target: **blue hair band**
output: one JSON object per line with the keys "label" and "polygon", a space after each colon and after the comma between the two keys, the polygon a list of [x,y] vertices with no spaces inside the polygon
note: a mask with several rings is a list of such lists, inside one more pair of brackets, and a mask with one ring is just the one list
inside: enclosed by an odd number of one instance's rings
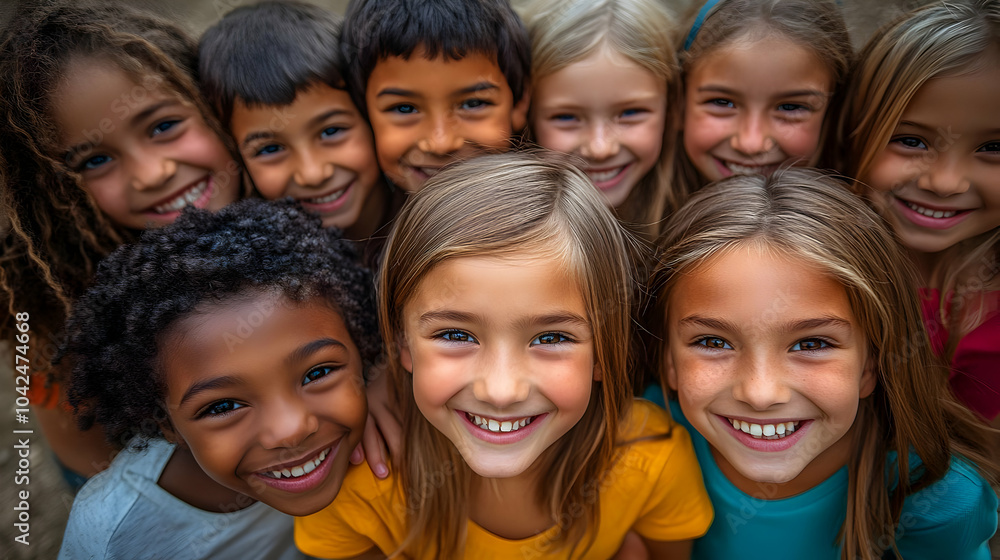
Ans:
{"label": "blue hair band", "polygon": [[720,0],[708,0],[703,6],[697,15],[691,29],[688,34],[684,43],[683,50],[687,52],[694,41],[701,27],[709,13]]}

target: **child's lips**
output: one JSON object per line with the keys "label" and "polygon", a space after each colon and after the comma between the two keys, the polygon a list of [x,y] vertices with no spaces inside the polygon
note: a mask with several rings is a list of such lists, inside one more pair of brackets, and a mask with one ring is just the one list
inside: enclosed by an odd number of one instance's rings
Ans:
{"label": "child's lips", "polygon": [[193,205],[199,207],[203,207],[207,199],[206,195],[210,195],[212,190],[212,179],[210,175],[206,175],[197,181],[181,189],[177,192],[149,207],[145,211],[150,213],[159,214],[166,214],[178,212],[188,205]]}

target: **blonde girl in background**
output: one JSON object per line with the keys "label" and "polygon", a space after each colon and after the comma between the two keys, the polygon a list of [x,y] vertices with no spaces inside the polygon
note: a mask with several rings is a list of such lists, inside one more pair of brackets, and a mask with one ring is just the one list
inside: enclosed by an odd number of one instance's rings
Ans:
{"label": "blonde girl in background", "polygon": [[827,167],[827,137],[834,133],[840,96],[854,54],[840,8],[831,0],[710,0],[699,8],[680,40],[678,50],[681,66],[683,107],[674,187],[677,192],[691,193],[712,181],[735,175],[770,174],[783,165]]}
{"label": "blonde girl in background", "polygon": [[[13,340],[15,313],[28,313],[32,332],[30,393],[35,415],[73,485],[105,468],[113,455],[99,430],[79,432],[54,383],[60,378],[50,366],[69,308],[95,275],[98,261],[124,242],[135,240],[140,230],[170,224],[187,204],[215,211],[238,198],[241,172],[219,126],[201,98],[196,85],[196,43],[175,25],[151,15],[121,6],[77,6],[66,3],[39,3],[15,16],[3,32],[0,47],[0,141],[5,159],[0,209],[10,222],[10,230],[0,243],[0,306],[9,311],[0,324],[2,339]],[[29,387],[19,382],[18,391]]]}
{"label": "blonde girl in background", "polygon": [[584,171],[624,223],[653,241],[664,218],[681,202],[669,183],[673,165],[672,127],[677,113],[669,98],[679,75],[672,41],[673,19],[663,2],[655,0],[531,0],[521,4],[521,13],[531,37],[533,89],[529,121],[534,138],[541,146],[581,157]]}
{"label": "blonde girl in background", "polygon": [[934,351],[951,365],[950,384],[957,397],[984,419],[996,423],[1000,417],[1000,236],[1000,50],[1000,0],[973,0],[966,2],[936,3],[913,12],[877,32],[863,49],[851,86],[844,116],[842,148],[846,154],[845,172],[856,179],[855,186],[891,225],[918,271],[926,325]]}
{"label": "blonde girl in background", "polygon": [[317,557],[381,557],[395,552],[411,558],[611,558],[631,529],[640,536],[653,558],[686,557],[693,539],[706,531],[712,516],[687,432],[651,403],[632,400],[628,349],[633,282],[624,246],[627,236],[585,174],[554,154],[515,153],[480,157],[442,171],[401,210],[388,242],[378,283],[380,318],[394,387],[405,432],[395,479],[377,480],[365,466],[353,470],[330,508],[296,522],[296,541],[301,550]]}
{"label": "blonde girl in background", "polygon": [[694,558],[795,559],[922,558],[989,559],[988,540],[997,529],[997,497],[989,483],[997,481],[997,464],[991,448],[997,436],[951,396],[927,346],[909,262],[880,218],[837,180],[812,170],[786,169],[773,174],[729,178],[698,191],[667,225],[649,291],[656,297],[649,326],[664,341],[654,357],[666,384],[677,394],[671,410],[690,430],[717,517],[708,533],[696,542]]}

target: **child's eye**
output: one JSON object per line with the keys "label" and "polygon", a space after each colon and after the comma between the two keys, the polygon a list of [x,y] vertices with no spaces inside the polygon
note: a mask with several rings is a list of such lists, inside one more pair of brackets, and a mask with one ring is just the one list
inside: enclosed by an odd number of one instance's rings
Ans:
{"label": "child's eye", "polygon": [[978,149],[977,152],[1000,152],[1000,141],[992,141],[985,144]]}
{"label": "child's eye", "polygon": [[708,100],[708,104],[712,105],[716,107],[727,108],[734,108],[735,104],[730,100],[721,98],[716,99]]}
{"label": "child's eye", "polygon": [[476,98],[466,100],[461,103],[461,109],[466,110],[473,110],[483,108],[493,104],[488,101]]}
{"label": "child's eye", "polygon": [[907,148],[916,149],[926,150],[927,148],[926,144],[919,138],[911,136],[904,136],[893,139],[892,141],[903,146]]}
{"label": "child's eye", "polygon": [[279,152],[283,149],[280,145],[274,144],[269,144],[264,146],[263,146],[256,151],[254,155],[257,156],[264,156],[274,154]]}
{"label": "child's eye", "polygon": [[785,112],[790,112],[803,111],[809,109],[805,105],[794,103],[782,103],[777,106],[777,110]]}
{"label": "child's eye", "polygon": [[163,121],[155,125],[152,130],[151,136],[156,136],[164,133],[171,129],[175,126],[180,122],[179,118],[174,120],[169,120]]}
{"label": "child's eye", "polygon": [[79,170],[84,171],[94,170],[102,166],[112,160],[108,155],[97,155],[86,160],[79,164]]}
{"label": "child's eye", "polygon": [[455,330],[451,330],[440,333],[438,336],[443,339],[450,342],[467,343],[476,343],[477,341],[474,337],[465,331]]}
{"label": "child's eye", "polygon": [[566,342],[573,342],[570,338],[561,333],[555,332],[545,333],[535,338],[531,343],[533,345],[551,345]]}
{"label": "child's eye", "polygon": [[346,129],[339,127],[332,126],[328,127],[321,131],[320,136],[321,139],[328,139],[337,135],[344,131]]}
{"label": "child's eye", "polygon": [[564,123],[574,122],[578,120],[576,116],[572,114],[564,113],[556,114],[550,117],[553,121]]}
{"label": "child's eye", "polygon": [[415,106],[411,104],[399,104],[393,106],[389,108],[388,112],[394,112],[407,115],[412,114],[418,112]]}
{"label": "child's eye", "polygon": [[324,377],[334,372],[337,368],[329,366],[319,366],[307,372],[303,380],[303,385],[305,385],[316,380]]}
{"label": "child's eye", "polygon": [[623,110],[620,116],[622,118],[626,118],[635,117],[647,112],[645,109],[635,108],[632,108]]}
{"label": "child's eye", "polygon": [[710,349],[733,349],[731,345],[723,339],[718,337],[707,336],[696,340],[695,343]]}
{"label": "child's eye", "polygon": [[218,416],[227,414],[245,406],[232,400],[222,400],[213,403],[204,408],[199,417],[210,416]]}
{"label": "child's eye", "polygon": [[791,349],[793,351],[812,351],[819,350],[832,346],[826,341],[819,338],[808,338],[800,341],[793,345]]}

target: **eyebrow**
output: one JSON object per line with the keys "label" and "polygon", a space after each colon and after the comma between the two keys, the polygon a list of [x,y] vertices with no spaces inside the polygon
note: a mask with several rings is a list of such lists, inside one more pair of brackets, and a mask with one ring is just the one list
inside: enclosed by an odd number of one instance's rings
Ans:
{"label": "eyebrow", "polygon": [[564,324],[568,324],[589,330],[591,327],[591,323],[584,318],[574,313],[566,312],[557,313],[526,317],[517,321],[517,327],[522,328],[537,326],[544,326]]}
{"label": "eyebrow", "polygon": [[308,124],[310,127],[320,123],[332,117],[336,116],[345,115],[350,116],[350,112],[344,109],[336,108],[325,112],[318,115],[309,120]]}
{"label": "eyebrow", "polygon": [[273,132],[264,130],[260,131],[255,131],[248,134],[243,140],[240,144],[240,148],[243,149],[253,142],[257,140],[264,139],[270,139],[274,137]]}
{"label": "eyebrow", "polygon": [[[812,96],[825,98],[829,97],[830,93],[817,90],[808,89],[802,90],[792,90],[778,93],[774,97],[778,98],[789,97],[801,97]],[[702,86],[698,88],[697,92],[715,92],[735,96],[740,94],[740,92],[731,88],[719,85]]]}
{"label": "eyebrow", "polygon": [[484,323],[487,321],[481,315],[451,310],[434,310],[423,313],[418,319],[418,323],[423,326],[436,321],[466,323]]}
{"label": "eyebrow", "polygon": [[[782,332],[793,332],[827,327],[844,328],[849,330],[853,327],[850,322],[842,318],[834,316],[825,316],[781,324],[778,328]],[[698,326],[723,331],[736,332],[740,330],[735,324],[721,319],[691,315],[680,320],[679,324],[685,326]]]}
{"label": "eyebrow", "polygon": [[[145,108],[134,115],[128,120],[129,124],[133,126],[142,121],[163,108],[171,105],[181,103],[177,100],[173,99],[166,99]],[[69,147],[65,150],[64,160],[69,161],[75,154],[86,151],[95,147],[89,140]]]}
{"label": "eyebrow", "polygon": [[[453,91],[450,95],[455,96],[491,90],[500,90],[497,84],[487,81],[482,81],[475,84]],[[413,97],[419,98],[424,97],[415,91],[398,88],[386,88],[379,91],[375,97],[388,96]]]}
{"label": "eyebrow", "polygon": [[[179,406],[183,406],[188,401],[199,394],[209,390],[231,387],[244,384],[243,379],[236,375],[223,375],[200,381],[192,385],[184,394],[180,401]],[[346,345],[336,339],[328,338],[322,338],[307,343],[292,351],[285,359],[285,364],[291,364],[309,357],[322,349],[330,347],[338,347],[347,350]]]}

